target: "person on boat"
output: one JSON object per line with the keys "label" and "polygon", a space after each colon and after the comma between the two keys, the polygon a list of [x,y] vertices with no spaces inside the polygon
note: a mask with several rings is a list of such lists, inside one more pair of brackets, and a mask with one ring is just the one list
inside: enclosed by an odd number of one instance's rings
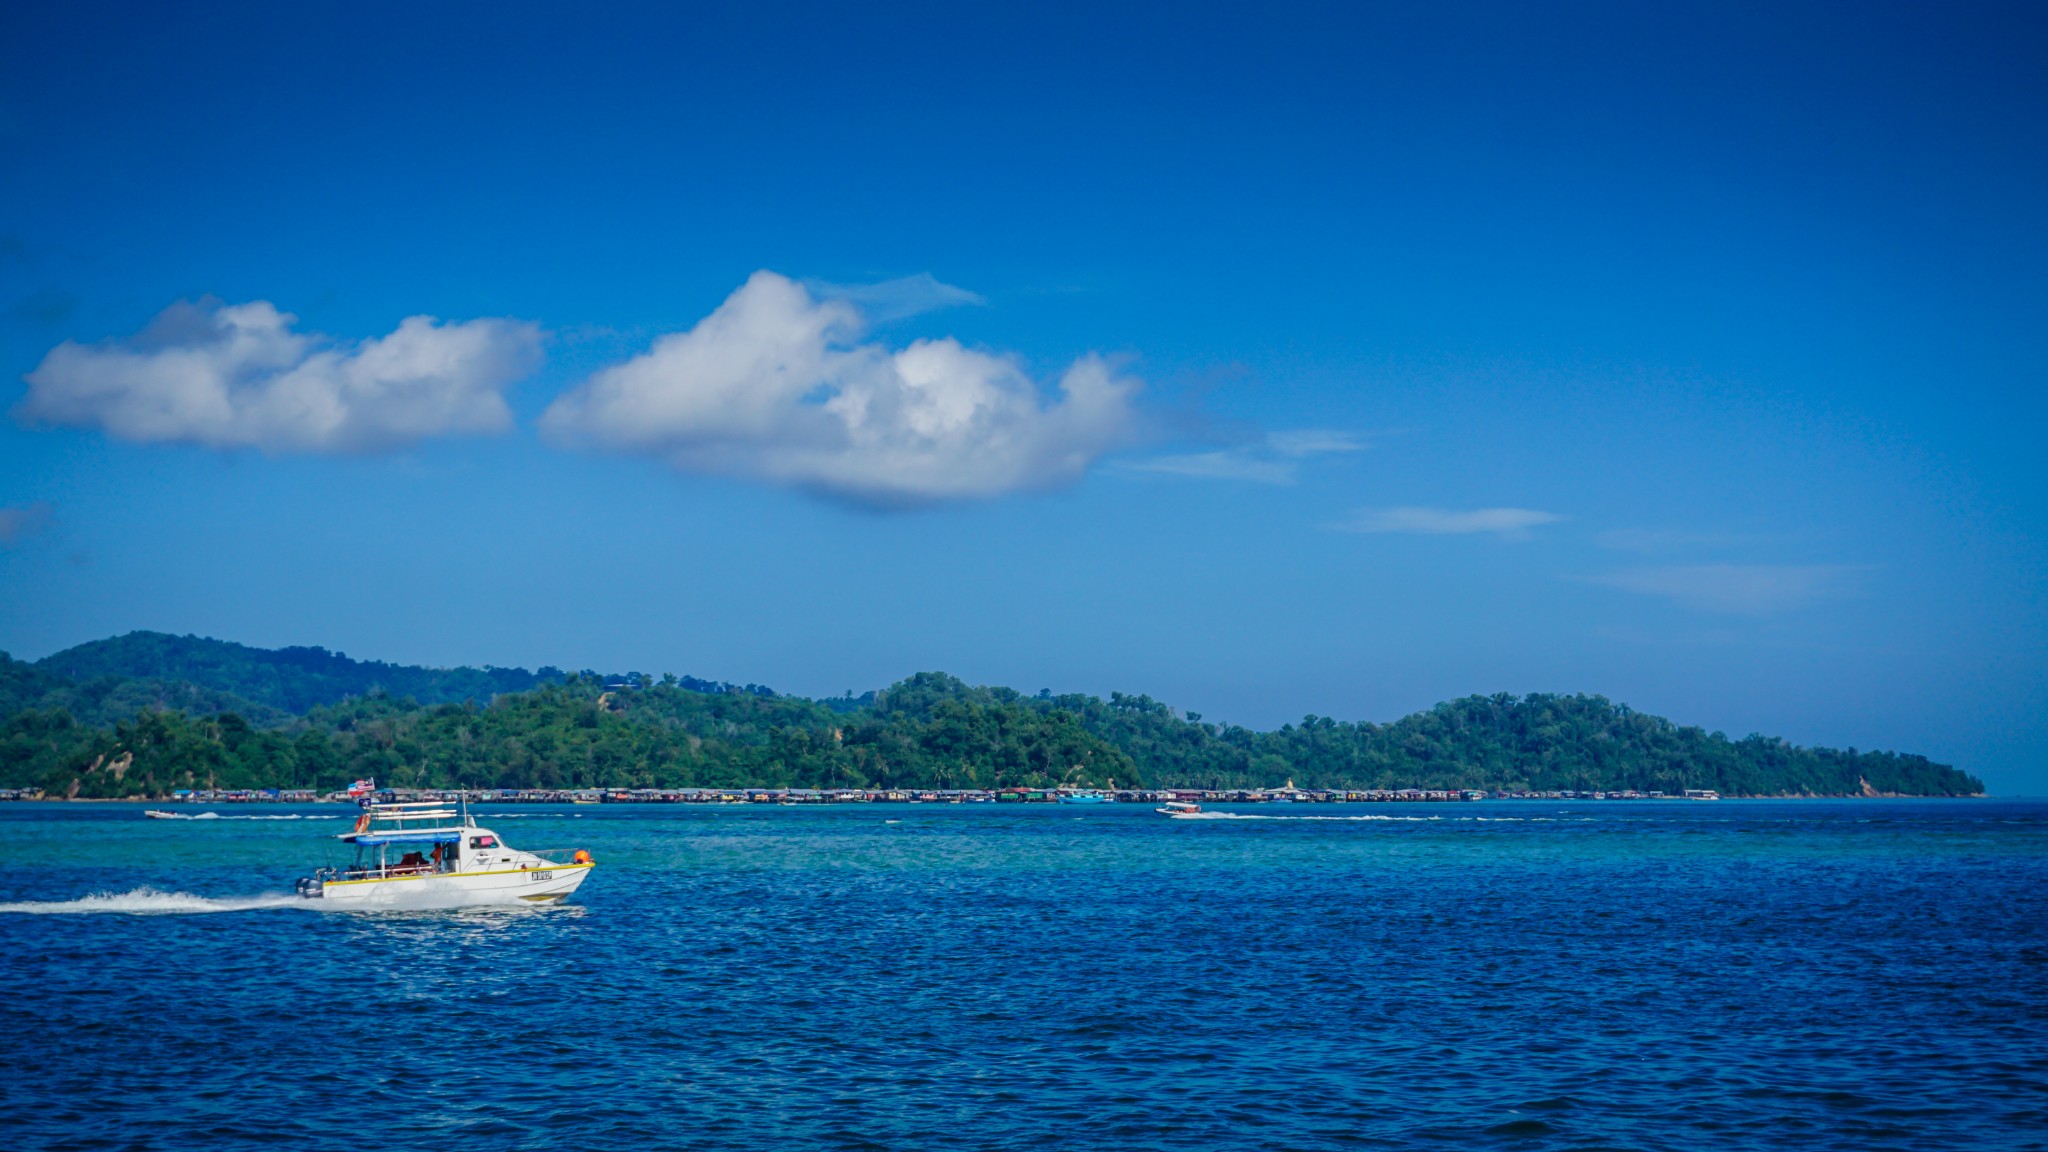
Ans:
{"label": "person on boat", "polygon": [[394,871],[404,873],[423,872],[429,870],[428,861],[419,851],[412,851],[404,855]]}

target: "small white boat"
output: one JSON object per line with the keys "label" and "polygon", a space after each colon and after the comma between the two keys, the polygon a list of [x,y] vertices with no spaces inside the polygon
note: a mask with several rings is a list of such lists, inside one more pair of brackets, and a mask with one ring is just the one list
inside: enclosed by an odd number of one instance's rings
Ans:
{"label": "small white boat", "polygon": [[175,819],[184,818],[182,814],[167,811],[150,809],[144,811],[145,818],[162,819]]}
{"label": "small white boat", "polygon": [[1188,801],[1170,801],[1155,809],[1156,812],[1172,817],[1192,816],[1201,814],[1201,808],[1199,803]]}
{"label": "small white boat", "polygon": [[353,830],[337,838],[355,848],[355,861],[349,865],[321,869],[297,882],[298,895],[355,908],[443,908],[496,904],[541,904],[559,902],[575,891],[595,865],[587,850],[522,851],[512,848],[488,828],[479,827],[464,809],[432,803],[368,804]]}

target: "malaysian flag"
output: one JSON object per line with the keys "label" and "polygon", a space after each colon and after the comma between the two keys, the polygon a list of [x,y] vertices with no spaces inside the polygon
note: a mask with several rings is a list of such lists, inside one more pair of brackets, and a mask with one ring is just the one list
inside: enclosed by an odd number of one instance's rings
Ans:
{"label": "malaysian flag", "polygon": [[367,795],[375,791],[374,778],[353,781],[348,790],[348,795],[355,797]]}

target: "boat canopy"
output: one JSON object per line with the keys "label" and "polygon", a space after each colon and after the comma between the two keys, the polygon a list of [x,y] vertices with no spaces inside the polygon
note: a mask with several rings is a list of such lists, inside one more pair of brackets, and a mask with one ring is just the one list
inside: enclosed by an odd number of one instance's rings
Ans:
{"label": "boat canopy", "polygon": [[461,828],[439,831],[372,833],[357,834],[347,838],[357,845],[451,843],[459,841],[465,832]]}

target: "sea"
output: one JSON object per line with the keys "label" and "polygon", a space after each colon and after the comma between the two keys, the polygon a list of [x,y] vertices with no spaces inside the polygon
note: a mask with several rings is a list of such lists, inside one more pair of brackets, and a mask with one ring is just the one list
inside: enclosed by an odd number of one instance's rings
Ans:
{"label": "sea", "polygon": [[9,1149],[1272,1149],[2048,1149],[2048,802],[1992,799],[1259,805],[1170,820],[1146,805],[479,806],[473,814],[516,847],[589,849],[599,866],[568,906],[434,912],[341,913],[291,895],[295,878],[336,860],[353,811],[337,806],[185,806],[185,820],[148,820],[136,804],[0,803],[0,1056],[0,1146]]}

